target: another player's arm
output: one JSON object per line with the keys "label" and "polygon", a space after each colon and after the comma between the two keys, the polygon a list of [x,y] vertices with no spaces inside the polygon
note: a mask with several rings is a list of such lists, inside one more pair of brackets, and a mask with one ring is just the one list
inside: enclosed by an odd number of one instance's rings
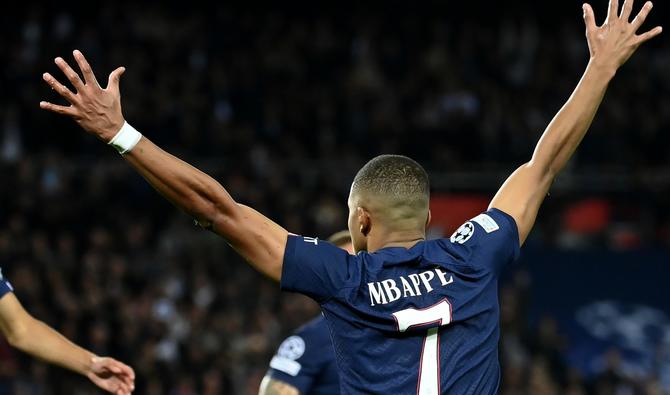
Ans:
{"label": "another player's arm", "polygon": [[269,376],[265,376],[262,381],[259,391],[259,395],[300,395],[300,391],[298,389],[291,385],[282,381],[274,379]]}
{"label": "another player's arm", "polygon": [[500,209],[513,217],[518,225],[520,244],[524,243],[535,221],[539,208],[556,176],[564,167],[585,135],[605,94],[607,86],[619,67],[627,60],[642,43],[661,33],[661,28],[657,27],[641,35],[636,34],[652,7],[652,2],[647,2],[633,21],[629,22],[634,0],[626,0],[618,16],[618,0],[610,0],[607,19],[601,27],[596,26],[592,8],[587,4],[583,5],[587,39],[590,52],[590,59],[585,72],[573,93],[548,126],[539,141],[530,161],[521,166],[507,179],[491,202],[490,207]]}
{"label": "another player's arm", "polygon": [[111,358],[101,358],[69,341],[59,333],[42,322],[31,316],[22,306],[14,294],[10,292],[0,298],[0,330],[5,337],[12,346],[49,363],[55,364],[78,373],[87,377],[95,384],[106,391],[119,395],[130,394],[134,388],[134,373],[132,369],[124,364]]}
{"label": "another player's arm", "polygon": [[[203,172],[159,148],[144,136],[130,153],[125,154],[124,158],[162,195],[191,216],[203,227],[210,229],[223,237],[250,263],[258,270],[277,281],[280,279],[284,253],[288,232],[272,221],[251,208],[237,203],[219,183]],[[45,81],[65,99],[69,102],[71,106],[60,106],[45,102],[40,103],[41,108],[72,117],[83,129],[108,143],[125,123],[121,109],[119,80],[125,69],[120,67],[110,74],[107,88],[102,89],[96,80],[89,64],[79,51],[75,51],[74,56],[84,77],[83,82],[77,73],[60,57],[55,62],[75,88],[75,94],[46,72],[43,77]]]}

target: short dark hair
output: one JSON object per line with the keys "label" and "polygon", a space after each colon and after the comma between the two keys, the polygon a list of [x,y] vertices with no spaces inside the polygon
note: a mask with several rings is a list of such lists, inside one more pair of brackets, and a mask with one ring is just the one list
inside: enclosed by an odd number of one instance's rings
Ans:
{"label": "short dark hair", "polygon": [[352,241],[350,233],[348,230],[342,230],[330,236],[328,239],[329,242],[339,247],[342,247],[347,244],[352,243]]}
{"label": "short dark hair", "polygon": [[420,164],[408,157],[400,155],[380,155],[371,160],[361,168],[355,177],[352,186],[352,193],[364,195],[373,198],[383,198],[394,206],[404,206],[415,209],[422,209],[427,208],[430,195],[429,178],[427,173]]}

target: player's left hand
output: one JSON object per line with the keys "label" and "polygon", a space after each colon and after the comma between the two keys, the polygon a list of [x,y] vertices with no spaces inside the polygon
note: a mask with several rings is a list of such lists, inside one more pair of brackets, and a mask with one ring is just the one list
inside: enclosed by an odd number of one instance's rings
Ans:
{"label": "player's left hand", "polygon": [[630,19],[634,4],[634,0],[625,0],[619,13],[619,0],[610,0],[607,18],[601,26],[596,25],[594,13],[592,7],[587,3],[583,4],[584,17],[586,28],[586,34],[591,60],[596,63],[614,72],[628,60],[640,45],[658,35],[662,32],[662,28],[658,26],[641,34],[636,34],[646,19],[653,6],[652,1],[647,1],[632,22]]}
{"label": "player's left hand", "polygon": [[125,67],[120,67],[114,70],[109,76],[107,87],[103,88],[99,85],[87,60],[80,51],[74,50],[74,57],[84,77],[83,82],[80,77],[62,57],[55,58],[55,62],[70,82],[74,88],[74,92],[60,82],[49,73],[44,73],[43,78],[59,95],[69,102],[69,106],[56,105],[45,101],[40,102],[40,108],[71,117],[84,129],[107,143],[111,140],[121,128],[125,121],[122,114],[119,85],[120,77],[125,71]]}
{"label": "player's left hand", "polygon": [[134,389],[135,374],[132,368],[112,358],[104,357],[94,357],[91,362],[90,368],[86,376],[96,385],[102,389],[115,395],[130,395]]}

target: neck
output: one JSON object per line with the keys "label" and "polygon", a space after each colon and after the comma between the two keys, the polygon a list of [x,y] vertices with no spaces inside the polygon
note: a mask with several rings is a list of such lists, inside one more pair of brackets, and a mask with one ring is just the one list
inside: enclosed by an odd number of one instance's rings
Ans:
{"label": "neck", "polygon": [[425,230],[407,230],[405,231],[382,231],[375,234],[371,234],[368,236],[367,247],[367,251],[371,253],[384,248],[391,247],[400,247],[408,249],[412,247],[419,242],[425,240]]}

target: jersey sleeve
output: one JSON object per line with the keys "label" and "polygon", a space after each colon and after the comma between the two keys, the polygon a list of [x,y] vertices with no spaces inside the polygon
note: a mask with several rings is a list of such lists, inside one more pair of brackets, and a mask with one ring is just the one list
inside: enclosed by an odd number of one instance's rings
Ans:
{"label": "jersey sleeve", "polygon": [[3,275],[1,269],[0,271],[0,298],[4,297],[7,294],[14,291],[12,290],[14,290],[12,286],[9,282]]}
{"label": "jersey sleeve", "polygon": [[360,275],[360,264],[357,257],[349,254],[348,252],[329,243],[315,238],[289,235],[285,251],[282,271],[281,284],[281,289],[305,294],[320,303],[334,296],[342,289],[354,283],[356,277]]}
{"label": "jersey sleeve", "polygon": [[498,273],[507,265],[513,263],[520,255],[520,244],[518,230],[515,220],[509,215],[498,209],[492,208],[468,221],[455,231],[449,240],[456,248],[461,250],[473,266],[485,267]]}
{"label": "jersey sleeve", "polygon": [[298,332],[284,340],[279,347],[277,352],[273,357],[270,363],[270,367],[268,374],[272,379],[280,381],[295,387],[302,394],[309,394],[314,382],[323,369],[327,361],[324,357],[323,346],[315,334]]}

